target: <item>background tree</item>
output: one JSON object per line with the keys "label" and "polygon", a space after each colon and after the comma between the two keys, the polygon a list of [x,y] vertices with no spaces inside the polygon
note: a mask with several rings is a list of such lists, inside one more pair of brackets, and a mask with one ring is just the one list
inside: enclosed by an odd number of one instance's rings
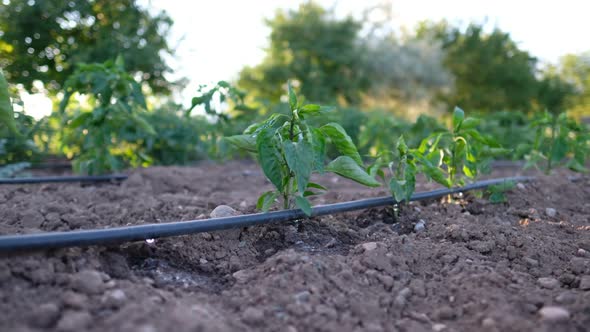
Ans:
{"label": "background tree", "polygon": [[453,92],[441,95],[441,99],[451,106],[458,105],[466,109],[481,111],[493,111],[505,109],[529,111],[532,101],[536,96],[537,82],[535,76],[536,59],[527,52],[519,49],[508,33],[495,29],[490,33],[485,33],[481,25],[472,24],[464,31],[457,27],[453,27],[444,21],[439,23],[422,23],[417,30],[417,35],[428,40],[440,40],[445,54],[444,64],[453,75],[455,80]]}
{"label": "background tree", "polygon": [[139,6],[136,0],[123,0],[115,1],[105,0],[83,1],[59,0],[9,0],[0,4],[0,66],[4,71],[9,81],[14,84],[20,83],[29,91],[33,90],[33,82],[40,79],[51,92],[57,92],[78,63],[95,63],[115,59],[118,54],[122,55],[129,71],[152,88],[156,92],[168,92],[171,85],[163,75],[171,69],[166,65],[163,56],[172,52],[165,39],[173,22],[164,12],[153,15],[145,8]]}
{"label": "background tree", "polygon": [[578,115],[586,116],[590,115],[590,52],[586,52],[578,55],[574,54],[570,54],[565,56],[560,59],[560,62],[556,69],[557,75],[567,82],[572,85],[575,94],[569,96],[569,104],[572,112]]}
{"label": "background tree", "polygon": [[300,92],[311,101],[321,103],[332,103],[339,98],[346,103],[356,103],[367,86],[368,82],[363,72],[362,61],[357,44],[357,37],[362,25],[351,17],[341,20],[335,18],[327,11],[312,2],[308,2],[301,5],[297,11],[278,11],[275,17],[266,22],[271,29],[270,42],[265,59],[257,66],[243,68],[238,81],[239,86],[259,97],[265,98],[273,102],[278,102],[284,91],[284,84],[288,79],[297,80],[300,84]]}

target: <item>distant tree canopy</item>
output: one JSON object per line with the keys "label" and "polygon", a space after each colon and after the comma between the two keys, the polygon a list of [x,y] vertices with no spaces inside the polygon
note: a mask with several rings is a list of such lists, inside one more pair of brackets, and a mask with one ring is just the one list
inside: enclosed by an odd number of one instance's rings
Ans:
{"label": "distant tree canopy", "polygon": [[559,76],[573,87],[574,94],[569,97],[569,105],[574,112],[586,115],[590,115],[590,52],[586,52],[578,55],[572,54],[567,55],[561,58],[559,64],[556,69],[556,72]]}
{"label": "distant tree canopy", "polygon": [[238,81],[239,86],[271,101],[278,101],[284,92],[284,83],[290,79],[299,81],[301,93],[312,102],[331,103],[339,99],[351,104],[358,101],[362,92],[367,88],[368,82],[362,70],[362,58],[356,43],[361,24],[350,17],[343,20],[332,18],[328,12],[311,1],[301,5],[297,11],[279,11],[274,18],[266,22],[271,29],[270,42],[265,59],[257,66],[243,68]]}
{"label": "distant tree canopy", "polygon": [[537,95],[536,64],[536,59],[527,52],[519,49],[508,33],[495,29],[490,33],[485,33],[481,25],[472,24],[463,32],[460,28],[449,26],[445,21],[438,23],[422,23],[417,30],[418,37],[442,41],[442,47],[446,54],[444,61],[445,67],[449,69],[455,78],[454,90],[440,97],[449,105],[460,105],[464,108],[481,111],[493,111],[505,109],[528,111],[531,107],[531,103]]}
{"label": "distant tree canopy", "polygon": [[127,69],[152,88],[156,92],[168,92],[172,84],[164,78],[164,73],[171,71],[164,61],[163,55],[172,53],[165,39],[173,22],[163,11],[154,16],[145,8],[139,6],[136,0],[97,0],[83,1],[61,0],[9,0],[0,5],[0,65],[10,82],[23,84],[26,90],[33,91],[33,81],[40,80],[50,92],[55,92],[60,88],[78,63],[94,63],[116,58],[119,54],[124,57]]}

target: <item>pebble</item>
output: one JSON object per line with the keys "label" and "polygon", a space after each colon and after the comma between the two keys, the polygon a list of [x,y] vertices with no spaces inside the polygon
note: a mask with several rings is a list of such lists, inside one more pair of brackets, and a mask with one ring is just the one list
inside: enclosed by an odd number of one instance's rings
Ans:
{"label": "pebble", "polygon": [[425,230],[426,222],[424,220],[420,219],[418,223],[414,226],[414,230],[416,233],[421,232]]}
{"label": "pebble", "polygon": [[35,326],[41,328],[48,328],[52,326],[57,320],[60,314],[60,310],[58,306],[54,303],[45,303],[34,309],[31,319],[31,323]]}
{"label": "pebble", "polygon": [[585,257],[586,256],[588,252],[585,250],[581,248],[580,247],[577,251],[577,256],[581,257]]}
{"label": "pebble", "polygon": [[361,245],[365,252],[366,251],[372,251],[376,249],[377,247],[377,243],[375,242],[366,242],[368,243],[364,243]]}
{"label": "pebble", "polygon": [[231,207],[226,205],[219,205],[210,213],[210,217],[213,218],[218,218],[235,216],[239,214],[239,212],[235,210]]}
{"label": "pebble", "polygon": [[439,332],[445,330],[447,326],[445,324],[437,323],[432,326],[432,330],[436,332]]}
{"label": "pebble", "polygon": [[574,293],[570,291],[566,291],[558,295],[555,299],[556,302],[562,304],[571,304],[575,302],[578,298],[578,296]]}
{"label": "pebble", "polygon": [[555,322],[560,321],[568,320],[570,318],[570,314],[569,311],[562,307],[554,306],[546,306],[539,310],[539,314],[540,314],[542,320]]}
{"label": "pebble", "polygon": [[490,317],[486,317],[488,318],[483,319],[481,325],[485,328],[490,328],[495,326],[496,325],[496,321],[492,318]]}
{"label": "pebble", "polygon": [[127,300],[127,297],[124,291],[120,289],[116,289],[108,292],[104,295],[102,299],[102,303],[106,306],[112,308],[118,308],[124,305]]}
{"label": "pebble", "polygon": [[523,183],[519,183],[515,186],[520,190],[525,190],[526,188],[524,184]]}
{"label": "pebble", "polygon": [[264,312],[261,310],[256,308],[250,307],[244,311],[242,315],[242,319],[247,323],[252,325],[260,323],[264,320]]}
{"label": "pebble", "polygon": [[435,316],[437,320],[449,320],[454,319],[456,315],[455,314],[454,310],[449,306],[442,306],[434,312],[434,316]]}
{"label": "pebble", "polygon": [[590,276],[582,276],[580,279],[580,286],[579,284],[580,289],[585,290],[585,291],[590,290]]}
{"label": "pebble", "polygon": [[412,281],[411,279],[409,286],[412,291],[412,292],[418,296],[422,297],[426,296],[426,287],[424,281],[419,279],[413,279]]}
{"label": "pebble", "polygon": [[87,329],[91,322],[92,318],[88,312],[69,311],[64,314],[57,324],[57,330],[59,331],[68,332],[83,331]]}
{"label": "pebble", "polygon": [[88,298],[86,295],[73,292],[74,291],[66,291],[62,296],[62,300],[64,305],[75,309],[81,309],[85,307],[88,300]]}
{"label": "pebble", "polygon": [[231,275],[236,279],[236,282],[241,283],[245,283],[249,280],[251,276],[249,272],[246,270],[240,270],[236,272]]}
{"label": "pebble", "polygon": [[394,304],[401,308],[406,306],[407,300],[408,297],[411,296],[412,292],[410,288],[406,287],[401,290],[395,298],[394,300]]}
{"label": "pebble", "polygon": [[73,289],[90,295],[94,294],[98,294],[103,291],[105,286],[103,282],[103,278],[101,274],[97,271],[91,270],[84,270],[77,273],[73,276],[71,281],[71,285]]}
{"label": "pebble", "polygon": [[540,263],[536,260],[529,257],[525,257],[524,260],[530,268],[531,267],[537,267],[539,264]]}
{"label": "pebble", "polygon": [[542,287],[548,289],[554,289],[559,287],[561,285],[560,284],[558,280],[552,277],[541,277],[543,278],[538,278],[537,283]]}
{"label": "pebble", "polygon": [[546,210],[545,211],[547,216],[552,218],[556,216],[557,212],[556,209],[552,208],[546,208]]}

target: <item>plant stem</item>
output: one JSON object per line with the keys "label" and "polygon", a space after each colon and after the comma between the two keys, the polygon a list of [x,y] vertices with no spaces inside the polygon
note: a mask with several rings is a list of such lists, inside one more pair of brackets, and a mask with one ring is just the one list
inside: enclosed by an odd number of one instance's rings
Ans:
{"label": "plant stem", "polygon": [[547,163],[545,173],[547,175],[549,175],[551,171],[552,167],[552,158],[554,151],[555,145],[555,141],[557,122],[557,118],[554,114],[553,116],[551,128],[551,145],[550,149],[549,154],[547,157]]}

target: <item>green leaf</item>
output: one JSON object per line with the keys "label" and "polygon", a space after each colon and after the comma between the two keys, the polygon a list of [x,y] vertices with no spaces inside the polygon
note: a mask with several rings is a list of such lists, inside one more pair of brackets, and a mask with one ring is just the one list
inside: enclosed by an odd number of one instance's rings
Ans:
{"label": "green leaf", "polygon": [[440,168],[432,166],[425,166],[423,169],[424,173],[431,179],[440,184],[448,188],[450,188],[452,185],[449,180],[446,176],[445,174]]}
{"label": "green leaf", "polygon": [[308,132],[309,140],[311,144],[313,152],[313,157],[314,161],[313,165],[313,169],[321,173],[325,172],[324,171],[324,162],[326,154],[326,140],[321,130],[315,128],[311,128]]}
{"label": "green leaf", "polygon": [[393,178],[391,178],[389,183],[389,187],[392,194],[395,200],[399,203],[405,200],[406,196],[405,193],[406,193],[405,189],[406,181],[404,180],[400,180]]}
{"label": "green leaf", "polygon": [[235,136],[224,137],[223,139],[237,147],[244,150],[251,152],[257,152],[256,138],[251,135],[233,135]]}
{"label": "green leaf", "polygon": [[307,199],[301,196],[296,196],[295,199],[296,206],[300,208],[307,216],[311,216],[312,214],[312,209],[311,205]]}
{"label": "green leaf", "polygon": [[332,142],[340,153],[351,158],[360,166],[364,165],[363,164],[361,157],[358,151],[351,138],[347,134],[345,130],[339,124],[335,123],[330,123],[325,125],[320,128],[324,134],[330,138]]}
{"label": "green leaf", "polygon": [[265,175],[276,188],[282,193],[284,192],[283,181],[283,164],[281,160],[281,155],[274,137],[274,130],[266,128],[260,131],[256,139],[256,143],[258,155],[258,160]]}
{"label": "green leaf", "polygon": [[0,69],[0,123],[5,125],[12,133],[20,136],[15,123],[13,110],[11,101],[9,96],[8,85],[6,80],[2,71]]}
{"label": "green leaf", "polygon": [[325,191],[327,191],[329,190],[325,187],[319,184],[313,182],[309,182],[307,187],[309,188],[313,188]]}
{"label": "green leaf", "polygon": [[289,102],[291,110],[292,111],[294,111],[297,107],[298,102],[297,101],[297,97],[294,91],[290,82],[288,82],[288,88]]}
{"label": "green leaf", "polygon": [[135,123],[138,127],[139,128],[149,135],[155,135],[157,134],[152,125],[144,118],[139,114],[133,113],[132,114],[132,118]]}
{"label": "green leaf", "polygon": [[465,119],[462,124],[461,127],[463,130],[472,129],[476,128],[480,123],[481,122],[480,119],[476,118],[469,117]]}
{"label": "green leaf", "polygon": [[310,178],[313,166],[313,152],[310,145],[305,140],[294,143],[286,140],[283,144],[283,148],[285,153],[285,157],[290,170],[294,173],[297,184],[298,190],[301,193],[305,192]]}
{"label": "green leaf", "polygon": [[315,104],[310,104],[303,106],[298,110],[298,114],[303,118],[306,116],[316,116],[329,112],[333,109],[335,108],[331,107],[328,107],[322,106]]}
{"label": "green leaf", "polygon": [[377,187],[381,185],[381,184],[367,173],[362,167],[358,165],[355,160],[347,156],[340,156],[331,162],[327,165],[326,170],[337,174],[349,179],[367,186],[373,187]]}
{"label": "green leaf", "polygon": [[485,145],[487,145],[491,147],[498,148],[500,147],[500,144],[492,138],[484,136],[476,130],[474,129],[470,129],[463,132],[467,134],[476,141]]}
{"label": "green leaf", "polygon": [[79,127],[84,124],[94,116],[91,112],[84,112],[86,113],[82,113],[73,119],[68,125],[70,128],[74,129]]}
{"label": "green leaf", "polygon": [[461,108],[457,107],[455,107],[453,114],[452,122],[453,126],[455,132],[459,130],[461,126],[465,116],[464,112]]}
{"label": "green leaf", "polygon": [[553,144],[553,149],[551,150],[551,154],[550,156],[551,160],[556,162],[560,161],[567,156],[568,149],[567,134],[567,130],[563,130],[560,134],[555,140]]}
{"label": "green leaf", "polygon": [[275,191],[269,191],[264,193],[259,197],[259,198],[257,202],[256,209],[264,211],[262,212],[267,212],[276,200],[279,194]]}

